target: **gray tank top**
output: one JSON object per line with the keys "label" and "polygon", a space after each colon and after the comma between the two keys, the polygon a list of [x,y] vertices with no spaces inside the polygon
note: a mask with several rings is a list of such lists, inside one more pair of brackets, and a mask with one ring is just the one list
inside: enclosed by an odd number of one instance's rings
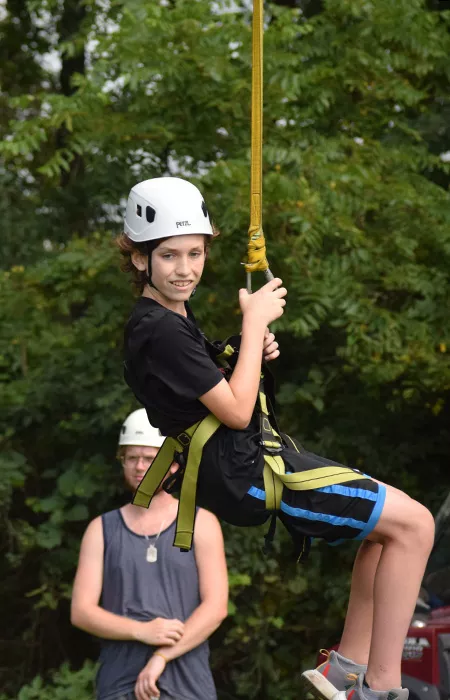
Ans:
{"label": "gray tank top", "polygon": [[[173,546],[175,523],[160,533],[158,540],[156,535],[147,537],[136,534],[127,527],[119,509],[102,515],[104,542],[104,573],[101,605],[105,609],[116,614],[140,621],[147,621],[160,617],[185,621],[200,604],[198,573],[193,549],[189,552],[182,552]],[[128,641],[102,640],[99,671],[97,677],[97,700],[113,700],[133,691],[138,676],[153,652],[153,648],[139,642]],[[158,684],[161,690],[177,700],[218,700],[209,664],[209,647],[207,641],[185,654],[170,662],[161,676]],[[152,543],[157,546],[157,561],[153,563],[146,562],[147,547]]]}

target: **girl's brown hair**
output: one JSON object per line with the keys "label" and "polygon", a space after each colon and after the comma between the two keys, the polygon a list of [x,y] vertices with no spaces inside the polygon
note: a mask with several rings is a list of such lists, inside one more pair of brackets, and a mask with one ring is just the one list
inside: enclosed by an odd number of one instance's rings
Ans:
{"label": "girl's brown hair", "polygon": [[132,241],[124,232],[116,238],[116,244],[119,249],[121,256],[120,268],[122,271],[131,275],[131,282],[135,291],[141,295],[147,282],[147,275],[146,271],[141,271],[136,268],[132,261],[132,253],[137,252],[147,257],[148,251],[146,243],[139,243]]}
{"label": "girl's brown hair", "polygon": [[[132,258],[132,253],[137,252],[144,256],[148,256],[149,250],[147,242],[138,243],[133,241],[123,232],[116,239],[116,244],[120,251],[121,257],[120,269],[124,272],[131,274],[131,282],[135,290],[138,294],[142,294],[148,281],[147,272],[138,270],[133,263]],[[205,235],[205,253],[208,254],[212,239],[216,238],[220,233],[214,224],[212,224],[213,236]],[[153,249],[159,245],[166,237],[150,243],[157,243],[150,248]]]}

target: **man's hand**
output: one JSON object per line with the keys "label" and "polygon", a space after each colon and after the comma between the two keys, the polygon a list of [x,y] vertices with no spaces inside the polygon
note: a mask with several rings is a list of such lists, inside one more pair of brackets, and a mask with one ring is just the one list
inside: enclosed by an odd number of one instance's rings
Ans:
{"label": "man's hand", "polygon": [[263,345],[263,357],[266,362],[276,359],[280,355],[279,346],[278,342],[275,341],[275,335],[267,328],[265,332],[264,340]]}
{"label": "man's hand", "polygon": [[162,656],[157,655],[153,655],[140,673],[137,680],[134,690],[137,700],[149,700],[158,699],[160,696],[160,692],[156,684],[156,683],[166,667],[166,663]]}
{"label": "man's hand", "polygon": [[176,619],[171,619],[157,618],[148,622],[140,622],[136,623],[135,632],[135,638],[141,642],[153,646],[173,646],[180,640],[184,632],[184,623]]}

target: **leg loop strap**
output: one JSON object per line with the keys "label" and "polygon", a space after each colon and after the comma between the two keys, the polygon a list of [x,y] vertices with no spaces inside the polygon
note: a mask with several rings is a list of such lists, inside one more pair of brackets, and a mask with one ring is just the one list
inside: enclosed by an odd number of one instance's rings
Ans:
{"label": "leg loop strap", "polygon": [[196,507],[196,493],[199,468],[204,447],[222,423],[213,414],[209,414],[205,419],[192,425],[175,438],[168,437],[165,441],[137,489],[131,502],[135,505],[148,508],[153,497],[165,478],[176,455],[182,453],[189,446],[187,461],[182,479],[174,545],[187,552],[191,548],[193,535]]}

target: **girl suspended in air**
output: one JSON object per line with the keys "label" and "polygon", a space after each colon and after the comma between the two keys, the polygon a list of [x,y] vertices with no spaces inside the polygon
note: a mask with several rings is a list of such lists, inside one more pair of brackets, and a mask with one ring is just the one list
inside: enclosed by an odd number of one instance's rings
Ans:
{"label": "girl suspended in air", "polygon": [[147,412],[151,424],[169,437],[135,495],[134,504],[146,506],[168,471],[175,451],[180,467],[177,486],[181,488],[176,546],[190,548],[196,505],[210,510],[225,521],[238,526],[259,525],[277,516],[289,532],[299,553],[306,549],[310,538],[319,537],[331,544],[353,539],[362,540],[354,565],[348,610],[340,646],[318,669],[303,673],[304,680],[319,698],[341,700],[406,700],[409,692],[401,687],[400,666],[403,646],[434,535],[434,520],[427,509],[395,488],[380,483],[365,474],[309,452],[276,427],[270,381],[261,384],[261,367],[279,357],[280,351],[269,325],[284,313],[287,293],[280,279],[273,279],[252,295],[242,288],[238,293],[242,317],[240,335],[224,343],[211,343],[199,329],[188,301],[201,280],[213,230],[206,205],[198,188],[183,179],[169,177],[146,180],[132,188],[128,201],[123,235],[119,239],[125,270],[131,273],[141,293],[125,330],[125,374],[127,382]]}

